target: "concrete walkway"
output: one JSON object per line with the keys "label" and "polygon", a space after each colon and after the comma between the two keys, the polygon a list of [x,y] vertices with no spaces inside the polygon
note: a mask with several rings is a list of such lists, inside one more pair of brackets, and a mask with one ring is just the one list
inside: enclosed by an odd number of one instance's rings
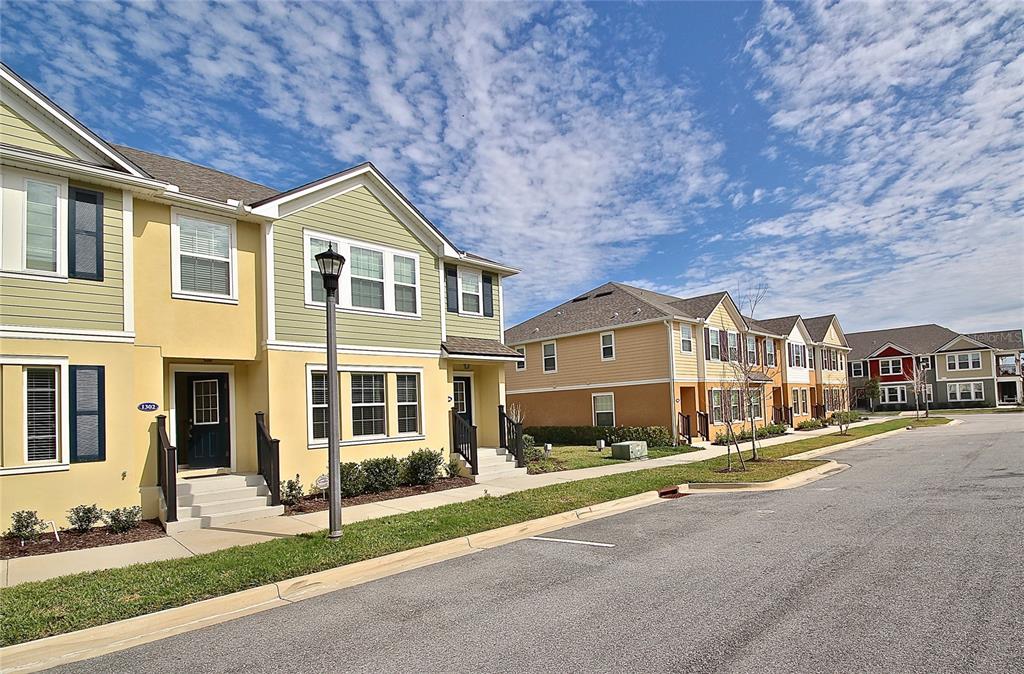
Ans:
{"label": "concrete walkway", "polygon": [[[224,527],[192,530],[153,540],[6,560],[0,560],[0,587],[83,572],[128,566],[132,564],[187,557],[241,545],[247,545],[327,529],[328,511],[291,516],[280,516],[249,521]],[[343,522],[350,523],[473,500],[488,494],[494,496],[555,484],[660,467],[698,462],[724,454],[726,447],[708,446],[697,451],[650,460],[534,475],[524,475],[490,480],[484,479],[472,486],[343,508]],[[834,427],[794,433],[761,441],[759,446],[766,447],[836,432]],[[890,421],[894,417],[880,417],[850,425],[856,427]]]}

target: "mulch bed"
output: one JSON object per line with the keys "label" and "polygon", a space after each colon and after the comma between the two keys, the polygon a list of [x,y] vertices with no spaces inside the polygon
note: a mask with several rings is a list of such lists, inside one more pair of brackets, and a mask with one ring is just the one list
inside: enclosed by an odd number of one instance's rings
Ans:
{"label": "mulch bed", "polygon": [[112,533],[108,527],[95,528],[84,534],[77,533],[69,530],[60,532],[60,542],[55,541],[52,530],[39,536],[33,541],[28,541],[22,546],[19,540],[6,537],[0,538],[0,559],[8,559],[85,549],[148,540],[167,536],[159,520],[142,520],[134,529],[122,534]]}
{"label": "mulch bed", "polygon": [[[344,507],[376,502],[470,486],[475,484],[475,480],[468,477],[439,478],[433,485],[405,486],[382,492],[363,494],[358,496],[341,499]],[[285,505],[285,515],[294,515],[329,510],[329,501],[322,496],[310,495],[303,497],[296,505]]]}

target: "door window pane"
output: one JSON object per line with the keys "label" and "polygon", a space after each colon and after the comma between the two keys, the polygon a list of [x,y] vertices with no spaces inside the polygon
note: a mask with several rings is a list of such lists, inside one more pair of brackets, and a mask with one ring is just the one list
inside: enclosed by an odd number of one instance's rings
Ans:
{"label": "door window pane", "polygon": [[467,403],[465,383],[463,380],[454,380],[454,408],[457,413],[464,414],[467,412]]}
{"label": "door window pane", "polygon": [[212,425],[220,422],[219,401],[219,389],[217,380],[203,380],[193,382],[193,425]]}

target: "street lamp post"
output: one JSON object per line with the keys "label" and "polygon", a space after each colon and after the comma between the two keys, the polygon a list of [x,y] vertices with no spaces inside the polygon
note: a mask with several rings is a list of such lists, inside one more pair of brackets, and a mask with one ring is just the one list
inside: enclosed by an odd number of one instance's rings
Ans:
{"label": "street lamp post", "polygon": [[329,527],[328,539],[338,540],[342,537],[341,492],[339,433],[339,400],[337,364],[336,307],[339,278],[346,259],[329,245],[328,249],[314,256],[321,274],[326,296],[328,392],[328,425]]}

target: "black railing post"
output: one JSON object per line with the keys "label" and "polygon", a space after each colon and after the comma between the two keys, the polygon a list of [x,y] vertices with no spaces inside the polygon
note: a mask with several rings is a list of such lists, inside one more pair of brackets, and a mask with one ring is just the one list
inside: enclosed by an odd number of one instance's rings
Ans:
{"label": "black railing post", "polygon": [[177,468],[176,447],[172,446],[169,441],[166,430],[166,415],[157,415],[158,457],[158,481],[162,489],[165,503],[165,523],[177,522],[176,472]]}
{"label": "black railing post", "polygon": [[265,413],[256,411],[256,425],[258,472],[264,478],[270,493],[272,506],[280,505],[280,445],[279,440],[272,437],[265,423]]}
{"label": "black railing post", "polygon": [[505,405],[498,405],[499,447],[506,449],[509,449],[508,441],[507,424],[508,419],[505,413]]}

